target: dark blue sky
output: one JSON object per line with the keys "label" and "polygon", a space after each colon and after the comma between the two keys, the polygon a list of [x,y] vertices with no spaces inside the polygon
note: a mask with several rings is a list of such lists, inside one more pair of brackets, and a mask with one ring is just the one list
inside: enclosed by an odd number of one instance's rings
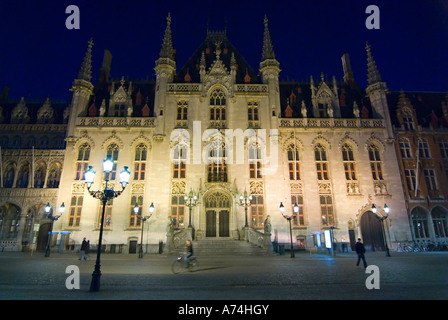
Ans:
{"label": "dark blue sky", "polygon": [[[261,56],[264,14],[268,17],[271,36],[276,56],[282,70],[281,79],[309,80],[311,74],[318,80],[322,71],[330,80],[333,75],[339,80],[343,79],[341,56],[347,51],[350,55],[355,78],[361,86],[366,87],[367,74],[365,44],[369,41],[379,69],[390,90],[423,91],[448,91],[448,0],[389,0],[385,1],[365,0],[336,0],[216,1],[191,1],[93,0],[88,1],[70,0],[0,0],[0,26],[2,41],[0,52],[0,88],[7,85],[10,89],[10,98],[44,99],[48,96],[52,99],[68,99],[72,81],[77,75],[90,37],[94,38],[92,82],[97,80],[105,48],[113,54],[111,76],[115,78],[126,76],[133,78],[154,78],[154,65],[160,50],[168,12],[172,18],[173,45],[177,51],[177,71],[183,65],[205,38],[207,26],[211,29],[223,29],[227,24],[227,36],[257,73]],[[65,28],[66,7],[71,4],[79,6],[81,23],[80,30],[69,30]],[[380,30],[369,30],[365,27],[366,7],[372,3],[380,8]]]}

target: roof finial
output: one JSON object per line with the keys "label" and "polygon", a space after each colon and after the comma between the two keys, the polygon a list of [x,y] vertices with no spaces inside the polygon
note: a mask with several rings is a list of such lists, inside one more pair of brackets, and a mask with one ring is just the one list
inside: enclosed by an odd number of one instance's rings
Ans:
{"label": "roof finial", "polygon": [[165,30],[164,37],[161,50],[160,51],[160,58],[168,58],[174,60],[175,60],[175,50],[172,45],[171,23],[171,18],[170,13],[169,13],[166,19],[167,21],[167,25]]}
{"label": "roof finial", "polygon": [[266,15],[265,14],[264,21],[264,36],[263,40],[262,57],[262,61],[263,61],[267,59],[275,59],[275,55],[270,35],[268,25],[268,20]]}
{"label": "roof finial", "polygon": [[368,77],[368,81],[369,85],[380,82],[382,82],[381,76],[378,70],[374,59],[373,58],[371,51],[371,47],[369,43],[367,42],[366,41],[367,61]]}
{"label": "roof finial", "polygon": [[89,81],[91,80],[91,60],[92,56],[91,51],[92,53],[93,40],[91,37],[88,43],[88,47],[78,75],[78,79]]}

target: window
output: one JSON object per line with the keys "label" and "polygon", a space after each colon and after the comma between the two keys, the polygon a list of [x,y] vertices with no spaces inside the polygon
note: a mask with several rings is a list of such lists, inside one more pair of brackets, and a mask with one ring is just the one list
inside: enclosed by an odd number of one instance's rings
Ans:
{"label": "window", "polygon": [[[113,199],[109,199],[106,204],[104,219],[104,228],[110,228],[111,224],[111,216],[113,204]],[[97,225],[99,229],[101,226],[101,219],[103,207],[102,202],[101,203],[98,218],[98,223]]]}
{"label": "window", "polygon": [[429,145],[427,141],[427,140],[422,139],[418,141],[418,147],[419,157],[423,159],[431,158],[430,157]]}
{"label": "window", "polygon": [[415,128],[413,119],[412,114],[410,110],[405,108],[404,110],[403,108],[403,125],[405,130],[411,131]]}
{"label": "window", "polygon": [[322,225],[325,226],[333,226],[334,224],[334,219],[333,208],[332,199],[331,195],[320,195],[320,203],[321,209]]}
{"label": "window", "polygon": [[89,162],[90,152],[90,147],[88,144],[84,144],[79,148],[78,152],[78,156],[76,164],[76,169],[75,180],[84,180],[84,174],[86,170],[87,172]]}
{"label": "window", "polygon": [[405,177],[408,189],[408,190],[413,191],[415,190],[416,186],[416,179],[415,170],[413,169],[406,169],[404,170],[405,174]]}
{"label": "window", "polygon": [[109,178],[110,180],[114,180],[116,179],[117,165],[118,154],[119,152],[118,145],[114,143],[113,143],[111,144],[110,144],[107,150],[107,158],[111,159],[113,163],[112,171],[110,173]]}
{"label": "window", "polygon": [[317,175],[318,180],[329,180],[328,165],[325,148],[320,144],[317,144],[314,150],[315,150],[315,156]]}
{"label": "window", "polygon": [[77,196],[72,196],[70,206],[69,216],[68,223],[68,227],[79,227],[80,225],[81,214],[82,210],[83,200],[83,196],[79,195]]}
{"label": "window", "polygon": [[415,236],[415,238],[428,238],[429,236],[428,230],[427,215],[423,208],[417,207],[412,210],[411,215],[411,219],[414,232]]}
{"label": "window", "polygon": [[[303,207],[304,207],[303,202],[303,195],[296,194],[298,195],[291,195],[291,201],[292,207],[291,209],[294,214],[293,221],[292,219],[292,224],[295,226],[305,226],[304,216]],[[294,211],[294,207],[296,203],[298,207],[298,211],[296,214]]]}
{"label": "window", "polygon": [[28,187],[29,179],[29,165],[27,164],[24,165],[23,164],[19,172],[18,177],[17,184],[17,188],[26,188]]}
{"label": "window", "polygon": [[342,147],[342,153],[343,163],[345,174],[346,180],[357,180],[356,168],[356,164],[355,164],[353,152],[352,148],[348,144],[344,144]]}
{"label": "window", "polygon": [[116,117],[125,117],[126,115],[126,105],[124,104],[115,104],[113,108],[113,116]]}
{"label": "window", "polygon": [[439,144],[441,155],[443,159],[448,159],[448,141],[440,141]]}
{"label": "window", "polygon": [[426,184],[428,188],[429,191],[434,191],[438,190],[435,174],[435,171],[432,169],[424,169],[423,171],[424,173]]}
{"label": "window", "polygon": [[288,158],[289,178],[291,180],[301,180],[299,151],[296,146],[295,144],[290,144],[288,147],[287,154]]}
{"label": "window", "polygon": [[186,178],[186,170],[187,150],[187,146],[178,144],[174,147],[173,164],[173,178]]}
{"label": "window", "polygon": [[[134,227],[140,227],[141,225],[141,219],[140,219],[142,212],[143,200],[143,196],[141,195],[134,195],[131,197],[130,218],[129,227],[133,228]],[[134,208],[136,204],[139,208],[138,213],[134,213]]]}
{"label": "window", "polygon": [[61,170],[57,166],[53,166],[50,170],[48,174],[47,184],[47,188],[58,188],[60,179]]}
{"label": "window", "polygon": [[146,147],[143,143],[138,145],[135,149],[134,168],[134,176],[133,180],[144,180],[145,178],[146,171],[147,149]]}
{"label": "window", "polygon": [[448,237],[448,227],[447,223],[448,219],[447,218],[447,214],[439,207],[437,207],[433,209],[432,216],[433,223],[435,236],[437,238],[444,238]]}
{"label": "window", "polygon": [[15,173],[14,168],[11,164],[9,167],[7,167],[4,177],[4,187],[7,188],[12,188],[14,181],[14,177]]}
{"label": "window", "polygon": [[261,162],[262,157],[261,152],[262,150],[256,146],[253,146],[248,149],[249,170],[249,175],[251,179],[255,179],[262,178],[261,170],[262,164],[262,160]]}
{"label": "window", "polygon": [[185,203],[184,196],[182,195],[174,195],[173,197],[172,195],[171,208],[171,216],[172,226],[177,228],[182,227],[184,227],[185,215]]}
{"label": "window", "polygon": [[183,100],[177,103],[177,120],[187,120],[188,102]]}
{"label": "window", "polygon": [[217,139],[210,144],[207,149],[208,153],[208,176],[207,178],[208,182],[227,182],[227,173],[226,156],[226,152],[224,144],[220,140],[222,139]]}
{"label": "window", "polygon": [[407,159],[412,158],[412,154],[410,144],[408,139],[400,139],[399,145],[401,157],[404,159]]}
{"label": "window", "polygon": [[254,227],[262,227],[264,224],[264,219],[263,200],[263,196],[261,195],[253,195],[251,201],[250,199],[251,207],[250,205],[250,210],[252,225]]}
{"label": "window", "polygon": [[216,89],[211,93],[210,100],[210,126],[215,127],[220,127],[225,125],[226,115],[225,111],[226,107],[226,102],[225,93],[220,89]]}
{"label": "window", "polygon": [[43,188],[45,176],[45,168],[46,167],[42,166],[36,169],[34,173],[34,188]]}
{"label": "window", "polygon": [[370,163],[372,174],[374,180],[383,180],[382,163],[380,156],[380,152],[378,148],[375,144],[370,144],[369,149],[369,155]]}
{"label": "window", "polygon": [[248,104],[248,123],[249,127],[258,127],[259,125],[259,105],[258,101],[249,101]]}

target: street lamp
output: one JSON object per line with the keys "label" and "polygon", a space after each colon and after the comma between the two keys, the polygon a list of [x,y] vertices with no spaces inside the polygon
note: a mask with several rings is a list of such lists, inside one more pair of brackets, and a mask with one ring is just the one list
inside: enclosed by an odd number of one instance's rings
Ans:
{"label": "street lamp", "polygon": [[105,182],[106,182],[104,190],[95,191],[90,189],[94,181],[95,173],[92,166],[86,171],[84,176],[86,185],[90,195],[97,199],[101,200],[103,205],[102,209],[100,229],[95,268],[92,275],[92,280],[91,284],[90,291],[99,291],[100,285],[100,279],[101,275],[100,266],[100,262],[102,242],[103,229],[105,212],[107,201],[114,198],[118,197],[125,189],[128,183],[129,183],[130,173],[127,166],[125,166],[123,171],[120,172],[120,181],[122,189],[121,191],[116,191],[112,188],[108,188],[109,176],[112,170],[113,166],[113,161],[108,157],[103,163],[103,170],[105,174]]}
{"label": "street lamp", "polygon": [[[139,258],[143,258],[143,236],[144,222],[149,219],[154,211],[154,206],[152,202],[149,208],[149,215],[143,217],[142,218],[140,214],[138,218],[142,220],[141,237],[141,244],[139,252]],[[136,213],[136,215],[139,211],[139,208],[137,204],[136,204],[134,208],[134,213]]]}
{"label": "street lamp", "polygon": [[246,190],[245,189],[244,194],[240,195],[239,202],[240,200],[239,205],[244,207],[245,209],[245,228],[249,227],[248,226],[248,213],[247,215],[248,207],[252,206],[251,205],[252,195],[248,195]]}
{"label": "street lamp", "polygon": [[65,210],[65,206],[63,202],[58,210],[59,214],[54,215],[51,209],[51,206],[48,202],[47,204],[44,208],[44,210],[48,219],[51,219],[51,223],[50,228],[48,241],[45,252],[45,257],[49,257],[50,255],[51,244],[53,229],[54,221],[58,220],[62,215]]}
{"label": "street lamp", "polygon": [[288,216],[284,214],[285,209],[281,201],[279,209],[282,215],[287,221],[289,221],[290,232],[290,236],[291,254],[291,258],[294,258],[295,256],[293,247],[292,228],[291,220],[294,218],[299,211],[299,208],[296,202],[294,205],[294,209],[293,207],[294,214]]}
{"label": "street lamp", "polygon": [[372,212],[375,214],[376,218],[380,221],[383,233],[383,239],[385,246],[386,256],[390,258],[390,254],[386,238],[384,224],[384,220],[386,220],[388,218],[390,210],[390,208],[385,204],[383,209],[386,214],[387,215],[380,215],[375,205],[373,203],[372,206]]}
{"label": "street lamp", "polygon": [[192,228],[191,220],[192,216],[192,208],[197,205],[198,201],[198,199],[197,195],[193,193],[192,189],[191,188],[189,194],[184,196],[185,205],[188,207],[189,207],[189,223],[188,228]]}

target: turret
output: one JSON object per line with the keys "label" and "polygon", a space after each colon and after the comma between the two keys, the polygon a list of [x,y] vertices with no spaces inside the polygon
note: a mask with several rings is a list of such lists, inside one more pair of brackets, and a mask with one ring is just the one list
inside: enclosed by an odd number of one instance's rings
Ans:
{"label": "turret", "polygon": [[92,53],[93,39],[90,39],[88,43],[88,47],[78,75],[78,78],[73,81],[72,88],[70,89],[73,93],[71,104],[69,121],[67,131],[67,138],[73,138],[75,134],[75,130],[76,122],[77,117],[82,116],[87,114],[87,109],[89,100],[91,95],[92,95],[94,86],[91,82],[91,63]]}
{"label": "turret", "polygon": [[385,125],[387,130],[388,138],[393,138],[393,133],[389,110],[387,100],[387,95],[388,89],[386,83],[382,81],[382,79],[372,55],[371,50],[370,44],[368,42],[366,45],[367,57],[368,85],[366,91],[371,103],[374,117],[382,117],[385,121]]}
{"label": "turret", "polygon": [[156,135],[165,135],[165,126],[164,115],[166,103],[167,84],[172,82],[176,71],[176,52],[172,45],[171,26],[171,16],[168,14],[166,27],[163,41],[158,60],[157,59],[155,68],[156,76],[156,87],[154,107],[154,112],[157,119],[157,124]]}
{"label": "turret", "polygon": [[278,129],[278,123],[277,119],[280,115],[280,108],[279,85],[279,80],[278,80],[280,71],[279,62],[275,59],[275,55],[269,31],[268,24],[268,20],[265,15],[264,22],[264,33],[262,53],[262,59],[260,63],[260,73],[261,73],[263,82],[268,85],[269,99],[269,107],[271,122],[271,129]]}

